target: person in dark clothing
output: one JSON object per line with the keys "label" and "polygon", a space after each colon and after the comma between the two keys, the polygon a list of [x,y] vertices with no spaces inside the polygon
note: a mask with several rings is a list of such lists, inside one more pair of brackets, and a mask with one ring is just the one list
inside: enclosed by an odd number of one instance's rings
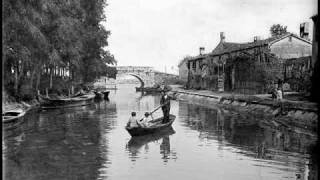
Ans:
{"label": "person in dark clothing", "polygon": [[167,91],[162,91],[162,95],[160,101],[160,105],[162,105],[163,117],[164,115],[163,120],[162,122],[165,123],[169,122],[170,105],[170,101],[171,97],[168,96],[166,92]]}

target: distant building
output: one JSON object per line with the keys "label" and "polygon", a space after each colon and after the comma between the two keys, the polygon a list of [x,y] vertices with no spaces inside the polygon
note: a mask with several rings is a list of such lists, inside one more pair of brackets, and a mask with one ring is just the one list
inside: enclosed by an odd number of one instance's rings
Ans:
{"label": "distant building", "polygon": [[254,37],[254,41],[246,43],[238,43],[226,42],[224,33],[220,33],[220,42],[211,53],[199,55],[188,60],[188,67],[189,71],[188,84],[190,88],[201,89],[208,89],[218,91],[234,91],[247,94],[264,93],[268,91],[269,86],[284,80],[284,72],[283,63],[288,59],[294,59],[302,57],[311,56],[312,50],[311,42],[294,34],[290,33],[283,35],[262,40],[258,37]]}
{"label": "distant building", "polygon": [[188,73],[187,60],[189,59],[185,58],[178,64],[179,72],[179,79],[185,82],[187,82],[188,78]]}
{"label": "distant building", "polygon": [[313,30],[312,47],[312,66],[314,67],[316,60],[317,62],[318,56],[318,43],[319,35],[317,29],[318,21],[317,16],[319,15],[315,15],[310,18],[312,19],[314,24],[313,26]]}
{"label": "distant building", "polygon": [[[317,20],[318,15],[315,15],[310,18],[313,20],[313,31],[312,50],[312,66],[313,70],[312,79],[312,84],[313,86],[311,90],[311,96],[314,101],[319,102],[320,102],[319,95],[319,91],[320,91],[318,83],[320,76],[319,72],[320,70],[318,58],[318,45],[319,35],[317,26],[318,24],[318,18]],[[315,179],[317,179],[316,177]]]}

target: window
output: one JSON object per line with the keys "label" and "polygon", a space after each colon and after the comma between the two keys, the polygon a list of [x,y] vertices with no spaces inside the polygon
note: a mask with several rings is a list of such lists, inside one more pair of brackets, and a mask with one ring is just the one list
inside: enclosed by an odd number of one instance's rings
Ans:
{"label": "window", "polygon": [[192,62],[192,69],[195,70],[196,68],[196,61]]}

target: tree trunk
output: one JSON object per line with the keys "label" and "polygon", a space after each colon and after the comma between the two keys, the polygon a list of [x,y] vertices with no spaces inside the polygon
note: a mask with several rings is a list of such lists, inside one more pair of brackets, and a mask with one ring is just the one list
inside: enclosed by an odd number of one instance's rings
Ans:
{"label": "tree trunk", "polygon": [[14,77],[15,75],[14,82],[14,93],[17,94],[18,92],[18,82],[19,84],[18,77],[18,67],[15,68]]}
{"label": "tree trunk", "polygon": [[39,89],[40,82],[41,78],[41,71],[37,73],[37,77],[36,86],[36,91],[40,90]]}
{"label": "tree trunk", "polygon": [[50,83],[49,87],[52,88],[52,80],[53,76],[52,78],[53,74],[53,71],[51,67],[50,72]]}
{"label": "tree trunk", "polygon": [[35,72],[37,70],[34,69],[31,74],[30,81],[30,87],[32,88],[33,87],[33,83]]}

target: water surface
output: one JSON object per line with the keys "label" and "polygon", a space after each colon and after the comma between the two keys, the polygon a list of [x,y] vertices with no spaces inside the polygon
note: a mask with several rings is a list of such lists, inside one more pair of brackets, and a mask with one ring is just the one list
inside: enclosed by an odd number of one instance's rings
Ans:
{"label": "water surface", "polygon": [[[176,119],[171,128],[155,135],[139,138],[131,138],[124,128],[132,111],[136,111],[139,117],[147,111],[151,111],[159,105],[159,96],[145,96],[134,91],[134,85],[121,84],[119,90],[110,92],[110,101],[97,102],[89,106],[72,108],[43,111],[39,113],[30,113],[22,127],[5,133],[5,138],[3,142],[4,179],[22,179],[28,180],[47,179],[112,179],[117,180],[182,179],[186,180],[203,179],[241,179],[245,180],[286,179],[296,179],[297,173],[306,179],[309,172],[308,164],[310,158],[307,151],[310,146],[315,143],[316,135],[300,133],[279,125],[275,126],[263,124],[261,119],[244,114],[240,114],[216,107],[208,107],[196,105],[181,101],[172,101],[171,106],[171,114],[176,115]],[[157,111],[154,117],[159,117],[163,114]]]}

